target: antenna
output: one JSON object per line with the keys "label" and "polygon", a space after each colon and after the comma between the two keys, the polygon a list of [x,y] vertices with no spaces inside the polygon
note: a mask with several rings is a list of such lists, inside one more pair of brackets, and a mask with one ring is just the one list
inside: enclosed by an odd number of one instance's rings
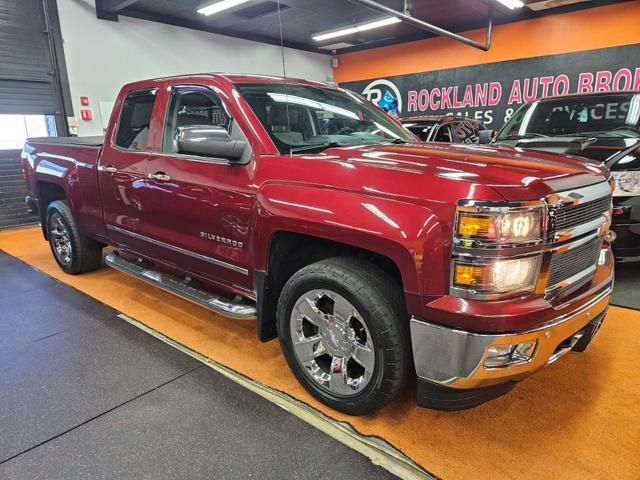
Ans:
{"label": "antenna", "polygon": [[[286,80],[286,71],[285,50],[283,38],[283,30],[281,12],[281,7],[280,0],[277,0],[277,5],[279,25],[280,35],[280,41],[282,61],[283,78],[285,79],[284,86],[285,100],[287,123],[287,127],[290,132],[291,130],[291,123],[290,118],[288,96]],[[289,153],[292,157],[292,150],[293,149],[289,148]]]}

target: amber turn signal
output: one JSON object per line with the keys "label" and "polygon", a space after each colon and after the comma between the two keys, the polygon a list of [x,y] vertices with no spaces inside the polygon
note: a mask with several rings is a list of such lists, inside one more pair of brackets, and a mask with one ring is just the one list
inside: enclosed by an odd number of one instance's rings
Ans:
{"label": "amber turn signal", "polygon": [[461,237],[471,238],[476,237],[489,237],[489,230],[491,219],[488,217],[470,216],[463,215],[459,216],[458,233]]}
{"label": "amber turn signal", "polygon": [[475,265],[455,264],[455,284],[466,286],[480,286],[484,284],[488,269],[488,265]]}

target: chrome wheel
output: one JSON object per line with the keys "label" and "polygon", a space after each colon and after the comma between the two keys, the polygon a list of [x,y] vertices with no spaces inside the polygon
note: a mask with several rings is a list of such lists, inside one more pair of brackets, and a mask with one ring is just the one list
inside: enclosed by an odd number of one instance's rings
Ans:
{"label": "chrome wheel", "polygon": [[61,216],[57,211],[51,215],[49,222],[49,234],[54,253],[58,261],[65,266],[71,264],[72,260],[72,247],[70,233]]}
{"label": "chrome wheel", "polygon": [[298,361],[312,380],[322,388],[337,396],[352,396],[362,391],[371,379],[375,365],[375,355],[372,337],[365,321],[353,305],[341,295],[326,289],[316,289],[303,294],[295,303],[291,314],[290,329],[293,351]]}

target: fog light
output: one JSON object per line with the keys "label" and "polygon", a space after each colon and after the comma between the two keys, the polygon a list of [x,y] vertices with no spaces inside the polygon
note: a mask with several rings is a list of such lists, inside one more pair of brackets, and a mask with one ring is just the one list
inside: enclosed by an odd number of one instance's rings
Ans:
{"label": "fog light", "polygon": [[615,231],[611,230],[609,230],[605,233],[604,237],[604,241],[610,244],[612,244],[617,239],[617,235]]}
{"label": "fog light", "polygon": [[528,343],[506,345],[497,345],[489,347],[486,354],[484,364],[485,368],[499,368],[529,362],[534,355],[537,342],[530,342]]}

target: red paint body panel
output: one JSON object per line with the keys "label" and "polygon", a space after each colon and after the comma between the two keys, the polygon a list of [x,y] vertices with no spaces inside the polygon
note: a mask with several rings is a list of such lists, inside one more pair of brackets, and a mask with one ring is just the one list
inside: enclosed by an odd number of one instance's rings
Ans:
{"label": "red paint body panel", "polygon": [[[611,264],[600,268],[595,281],[556,305],[536,296],[491,302],[473,301],[448,296],[453,221],[458,199],[533,201],[551,193],[605,181],[606,171],[575,159],[539,152],[478,145],[410,144],[331,148],[320,154],[288,156],[280,154],[252,110],[236,90],[234,83],[282,83],[284,79],[243,75],[200,74],[138,82],[125,86],[118,97],[100,156],[98,149],[69,145],[48,146],[44,140],[30,141],[25,148],[31,159],[26,168],[31,196],[38,198],[38,181],[52,182],[64,187],[80,226],[86,234],[192,274],[238,294],[254,297],[254,271],[267,269],[271,237],[278,232],[300,233],[355,246],[389,257],[400,270],[410,313],[432,321],[475,331],[507,331],[528,328],[577,305],[596,290],[611,274]],[[203,85],[215,90],[247,137],[254,155],[247,165],[161,153],[163,126],[170,86]],[[113,145],[124,97],[129,91],[154,87],[158,89],[146,152],[130,152]],[[165,172],[172,180],[162,184],[146,177],[149,173]],[[242,243],[242,248],[210,240],[208,234]],[[50,161],[59,171],[51,175],[41,163]],[[116,174],[106,173],[95,167],[116,166]],[[88,164],[86,168],[75,167],[74,160]],[[313,82],[285,80],[319,86]]]}

